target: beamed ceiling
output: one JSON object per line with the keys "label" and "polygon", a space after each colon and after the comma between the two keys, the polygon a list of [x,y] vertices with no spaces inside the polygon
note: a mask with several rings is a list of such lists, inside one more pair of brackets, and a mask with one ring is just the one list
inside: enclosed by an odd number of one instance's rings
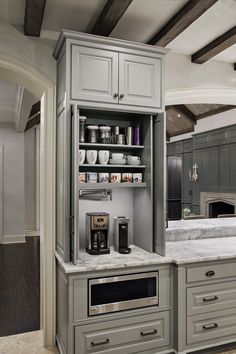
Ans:
{"label": "beamed ceiling", "polygon": [[200,119],[209,117],[214,116],[220,113],[228,111],[236,108],[236,106],[231,105],[211,104],[189,104],[185,105],[181,104],[183,105],[178,105],[166,106],[166,121],[167,141],[172,137],[192,132],[194,131],[194,127]]}

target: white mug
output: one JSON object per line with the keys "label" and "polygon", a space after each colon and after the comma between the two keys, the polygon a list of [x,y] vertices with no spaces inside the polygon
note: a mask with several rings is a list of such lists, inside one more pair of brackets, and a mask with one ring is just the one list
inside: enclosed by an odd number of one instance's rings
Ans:
{"label": "white mug", "polygon": [[99,162],[100,164],[104,164],[104,165],[108,164],[109,158],[109,151],[107,150],[101,150],[98,152],[98,156]]}
{"label": "white mug", "polygon": [[85,150],[79,150],[79,165],[80,165],[84,164],[85,158]]}
{"label": "white mug", "polygon": [[97,158],[97,151],[95,150],[87,150],[86,155],[87,163],[90,164],[96,164]]}

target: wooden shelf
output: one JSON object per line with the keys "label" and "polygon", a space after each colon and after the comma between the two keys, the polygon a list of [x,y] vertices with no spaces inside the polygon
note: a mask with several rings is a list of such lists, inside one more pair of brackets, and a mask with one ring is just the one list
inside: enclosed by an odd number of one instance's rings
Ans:
{"label": "wooden shelf", "polygon": [[79,167],[83,167],[98,168],[106,168],[110,169],[115,168],[134,169],[145,169],[146,167],[146,165],[115,165],[109,164],[105,165],[97,164],[81,164],[83,165],[79,165]]}
{"label": "wooden shelf", "polygon": [[125,183],[79,183],[79,189],[95,189],[114,188],[142,188],[146,187],[146,183],[145,182],[139,183],[127,183],[123,182]]}
{"label": "wooden shelf", "polygon": [[90,148],[98,149],[103,148],[103,149],[107,148],[116,150],[117,149],[124,149],[128,150],[137,149],[144,149],[144,146],[142,145],[126,145],[114,144],[110,144],[92,143],[79,143],[79,147]]}

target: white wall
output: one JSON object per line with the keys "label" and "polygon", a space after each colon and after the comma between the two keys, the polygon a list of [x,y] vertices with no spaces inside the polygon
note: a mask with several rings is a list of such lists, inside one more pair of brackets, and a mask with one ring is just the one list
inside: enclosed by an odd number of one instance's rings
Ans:
{"label": "white wall", "polygon": [[36,209],[35,211],[36,204],[36,162],[35,139],[35,129],[31,129],[25,132],[25,137],[24,141],[25,145],[25,230],[36,230]]}
{"label": "white wall", "polygon": [[185,139],[191,138],[193,134],[196,134],[215,129],[231,125],[236,124],[236,109],[233,109],[228,111],[224,112],[205,118],[198,120],[196,125],[194,127],[194,131],[190,133],[186,134],[184,134],[171,138],[170,142],[173,142]]}
{"label": "white wall", "polygon": [[[168,92],[191,88],[216,88],[235,89],[235,95],[236,93],[236,76],[232,64],[211,60],[201,65],[192,63],[191,61],[191,57],[186,55],[176,54],[170,52],[166,55],[165,76],[165,85],[167,93],[166,98],[166,104],[169,104],[168,100],[169,98]],[[179,104],[184,102],[172,102],[170,104]],[[219,101],[215,103],[228,103],[226,102],[220,102],[220,96]],[[205,101],[197,103],[206,103]],[[188,102],[192,104],[196,102]]]}
{"label": "white wall", "polygon": [[38,38],[28,36],[24,36],[23,29],[19,30],[8,24],[4,23],[0,23],[0,53],[11,57],[19,59],[29,64],[40,71],[42,73],[49,78],[52,82],[56,83],[56,62],[52,55],[55,43],[54,41],[45,40]]}
{"label": "white wall", "polygon": [[14,128],[0,128],[0,144],[4,146],[4,172],[3,183],[4,205],[3,231],[4,239],[6,242],[14,240],[14,237],[19,237],[19,240],[22,240],[22,235],[24,235],[24,216],[25,218],[24,201],[25,198],[24,193],[24,134],[16,132]]}

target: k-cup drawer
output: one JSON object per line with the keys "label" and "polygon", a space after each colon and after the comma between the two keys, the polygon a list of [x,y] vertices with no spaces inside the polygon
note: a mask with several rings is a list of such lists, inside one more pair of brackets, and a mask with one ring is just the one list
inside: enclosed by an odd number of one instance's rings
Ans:
{"label": "k-cup drawer", "polygon": [[75,354],[98,353],[103,354],[120,354],[143,353],[154,348],[167,347],[170,343],[170,315],[169,310],[165,312],[140,316],[119,320],[96,323],[96,324],[80,326],[75,327]]}
{"label": "k-cup drawer", "polygon": [[219,279],[236,276],[236,262],[229,262],[231,263],[211,264],[202,266],[198,266],[188,267],[187,270],[187,282],[211,281],[212,280]]}
{"label": "k-cup drawer", "polygon": [[221,310],[234,307],[236,308],[236,281],[232,281],[234,282],[229,282],[217,284],[205,285],[197,287],[187,288],[187,315],[195,315],[208,312],[214,311]]}
{"label": "k-cup drawer", "polygon": [[229,309],[210,313],[187,317],[187,344],[201,343],[207,341],[215,342],[219,341],[219,337],[222,341],[232,337],[235,339],[236,327],[236,309]]}

